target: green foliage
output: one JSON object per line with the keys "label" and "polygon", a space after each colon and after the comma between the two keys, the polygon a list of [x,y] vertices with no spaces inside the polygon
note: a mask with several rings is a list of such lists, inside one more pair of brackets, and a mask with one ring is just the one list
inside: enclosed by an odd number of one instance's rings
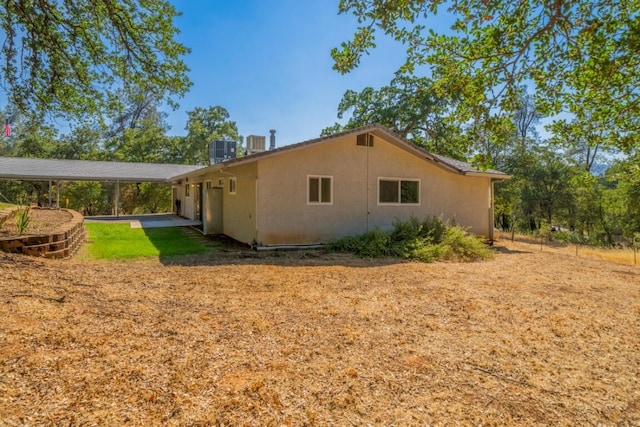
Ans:
{"label": "green foliage", "polygon": [[617,161],[608,173],[609,178],[617,183],[617,190],[615,195],[610,200],[611,205],[610,209],[616,212],[620,219],[618,226],[626,237],[630,237],[640,232],[640,153],[636,153],[635,155],[623,160]]}
{"label": "green foliage", "polygon": [[78,211],[87,216],[111,214],[111,206],[109,198],[109,193],[104,183],[96,182],[68,182],[63,185],[60,192],[61,200],[61,207],[73,209]]}
{"label": "green foliage", "polygon": [[426,241],[421,241],[415,240],[408,243],[406,248],[407,250],[407,254],[404,258],[412,259],[427,263],[436,261],[440,259],[444,259],[444,255],[446,248],[440,244],[431,244]]}
{"label": "green foliage", "polygon": [[489,258],[493,256],[491,250],[479,238],[470,235],[462,228],[458,226],[447,227],[439,246],[442,248],[441,258],[450,261],[477,261]]}
{"label": "green foliage", "polygon": [[173,208],[171,197],[171,188],[166,185],[155,183],[142,183],[137,186],[138,191],[134,206],[131,212],[135,214],[152,213],[171,212]]}
{"label": "green foliage", "polygon": [[579,240],[580,234],[569,231],[552,231],[549,236],[549,239],[554,241],[570,243],[574,243]]}
{"label": "green foliage", "polygon": [[390,239],[388,234],[378,229],[375,229],[358,236],[348,236],[331,243],[327,249],[338,252],[352,252],[364,258],[371,258],[391,255],[389,244]]}
{"label": "green foliage", "polygon": [[347,112],[352,115],[344,126],[337,123],[322,130],[322,135],[327,135],[375,123],[381,124],[417,145],[435,153],[463,159],[468,148],[467,142],[461,138],[461,129],[451,121],[449,115],[457,100],[452,97],[440,95],[436,90],[432,80],[422,77],[409,76],[398,73],[388,86],[384,86],[378,90],[368,86],[359,93],[352,90],[346,90],[338,107],[338,118],[342,119]]}
{"label": "green foliage", "polygon": [[[477,117],[480,110],[490,111],[495,108],[513,112],[518,102],[519,86],[528,80],[535,83],[538,110],[549,116],[563,111],[572,113],[581,124],[592,123],[598,129],[608,128],[607,136],[612,145],[624,149],[637,148],[640,125],[640,104],[637,100],[637,89],[640,84],[638,47],[639,7],[637,0],[582,0],[575,2],[514,2],[502,0],[465,0],[452,3],[440,1],[414,0],[390,2],[363,0],[340,0],[339,13],[352,13],[360,23],[353,38],[332,51],[336,70],[345,73],[358,66],[362,55],[375,48],[376,30],[402,43],[406,49],[406,62],[400,69],[410,73],[425,65],[430,67],[437,87],[444,93],[462,95],[456,114],[461,122]],[[454,22],[445,34],[433,30],[437,13],[446,13]]]}
{"label": "green foliage", "polygon": [[88,246],[89,253],[96,259],[127,259],[143,257],[164,256],[171,256],[205,252],[208,250],[202,244],[191,239],[178,227],[143,229],[132,229],[129,224],[119,224],[87,223],[85,226],[87,230],[90,242]]}
{"label": "green foliage", "polygon": [[25,233],[31,221],[30,212],[30,207],[26,201],[26,196],[20,202],[17,210],[14,215],[15,219],[15,222],[19,235],[21,235]]}
{"label": "green foliage", "polygon": [[183,160],[179,163],[196,164],[209,164],[208,143],[217,140],[227,140],[238,141],[239,137],[236,123],[233,121],[229,121],[229,114],[227,110],[219,105],[214,107],[204,108],[199,107],[187,112],[188,118],[186,128],[188,133],[186,138],[185,151],[182,155]]}
{"label": "green foliage", "polygon": [[574,208],[575,194],[570,184],[572,180],[580,171],[566,163],[558,153],[542,146],[534,146],[516,150],[505,162],[505,172],[513,175],[511,179],[496,186],[496,214],[503,229],[526,231],[535,231],[544,220],[550,225],[571,218],[575,218]]}
{"label": "green foliage", "polygon": [[637,172],[640,168],[637,155],[621,158],[602,176],[595,176],[587,171],[583,163],[576,164],[572,158],[564,157],[556,151],[539,145],[533,145],[521,150],[514,151],[505,163],[505,170],[512,175],[512,180],[496,185],[496,199],[495,203],[496,225],[505,230],[539,235],[543,224],[559,226],[568,231],[555,232],[550,235],[551,239],[575,243],[604,246],[616,245],[622,237],[629,237],[640,228],[640,202],[640,176]]}
{"label": "green foliage", "polygon": [[178,13],[173,5],[164,0],[105,0],[98,2],[87,0],[63,1],[47,0],[37,1],[19,0],[5,3],[0,8],[0,25],[4,40],[1,56],[3,85],[8,91],[8,101],[20,112],[41,115],[45,113],[64,114],[70,117],[82,118],[116,109],[119,103],[118,88],[123,86],[136,88],[144,93],[154,93],[172,102],[174,96],[184,96],[191,84],[187,76],[187,68],[181,58],[190,51],[174,39],[178,32],[173,22]]}
{"label": "green foliage", "polygon": [[327,246],[327,250],[339,252],[350,252],[364,258],[371,258],[391,256],[417,260],[424,262],[431,262],[441,259],[453,261],[473,261],[487,258],[492,256],[491,251],[477,238],[468,234],[463,228],[446,224],[438,217],[428,218],[421,222],[417,218],[413,217],[406,221],[395,220],[393,230],[387,232],[376,229],[358,236],[351,236],[339,239]]}
{"label": "green foliage", "polygon": [[544,242],[548,242],[551,234],[551,227],[550,223],[545,220],[542,220],[539,225],[539,227],[536,231],[536,233],[540,238],[541,243]]}

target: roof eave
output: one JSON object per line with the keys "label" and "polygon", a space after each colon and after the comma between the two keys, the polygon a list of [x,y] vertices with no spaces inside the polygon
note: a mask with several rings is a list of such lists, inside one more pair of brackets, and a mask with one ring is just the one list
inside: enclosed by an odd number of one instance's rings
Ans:
{"label": "roof eave", "polygon": [[165,183],[169,182],[169,178],[152,178],[130,177],[126,176],[120,177],[116,177],[104,176],[100,177],[90,176],[73,176],[65,175],[55,176],[51,175],[46,177],[35,177],[31,175],[24,175],[9,174],[5,175],[4,174],[2,179],[28,181],[78,181],[101,182],[114,182],[133,183],[142,182]]}
{"label": "roof eave", "polygon": [[174,176],[167,178],[167,182],[173,182],[180,181],[187,178],[195,176],[202,176],[208,174],[206,173],[211,173],[223,168],[223,163],[219,163],[207,166],[203,166],[199,169],[197,169]]}
{"label": "roof eave", "polygon": [[507,180],[511,178],[511,175],[506,174],[502,173],[480,172],[466,172],[465,175],[468,176],[486,177],[494,179],[503,180]]}

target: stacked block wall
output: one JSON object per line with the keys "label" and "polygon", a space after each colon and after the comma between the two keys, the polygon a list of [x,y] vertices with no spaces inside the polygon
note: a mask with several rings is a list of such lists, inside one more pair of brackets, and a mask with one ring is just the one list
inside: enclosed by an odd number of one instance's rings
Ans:
{"label": "stacked block wall", "polygon": [[[79,213],[75,211],[67,209],[61,209],[71,214],[71,220],[63,225],[58,230],[45,234],[38,234],[4,237],[0,238],[0,251],[15,253],[20,253],[33,256],[40,256],[58,259],[72,257],[78,251],[85,239],[84,217]],[[10,208],[8,209],[0,210],[0,224],[3,218],[11,216],[18,208]]]}

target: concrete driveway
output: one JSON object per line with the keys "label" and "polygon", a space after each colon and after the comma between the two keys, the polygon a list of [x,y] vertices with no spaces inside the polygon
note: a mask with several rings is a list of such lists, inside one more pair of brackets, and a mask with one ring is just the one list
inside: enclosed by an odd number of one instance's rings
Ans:
{"label": "concrete driveway", "polygon": [[85,217],[85,223],[93,223],[97,222],[112,223],[129,223],[132,228],[150,228],[173,227],[200,226],[201,222],[184,218],[174,214],[162,213],[164,214],[127,215],[113,216],[95,216]]}

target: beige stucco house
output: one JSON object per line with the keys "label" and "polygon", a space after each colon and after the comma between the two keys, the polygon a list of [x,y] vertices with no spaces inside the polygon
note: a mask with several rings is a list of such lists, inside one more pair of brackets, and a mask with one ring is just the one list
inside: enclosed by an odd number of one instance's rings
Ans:
{"label": "beige stucco house", "polygon": [[425,152],[378,124],[226,161],[172,178],[174,200],[180,200],[181,216],[202,221],[204,234],[224,234],[241,242],[260,246],[283,245],[306,245],[326,242],[343,236],[360,234],[375,228],[390,229],[395,219],[422,218],[437,215],[468,227],[471,232],[493,239],[493,183],[509,176],[494,170],[480,171],[466,163]]}

